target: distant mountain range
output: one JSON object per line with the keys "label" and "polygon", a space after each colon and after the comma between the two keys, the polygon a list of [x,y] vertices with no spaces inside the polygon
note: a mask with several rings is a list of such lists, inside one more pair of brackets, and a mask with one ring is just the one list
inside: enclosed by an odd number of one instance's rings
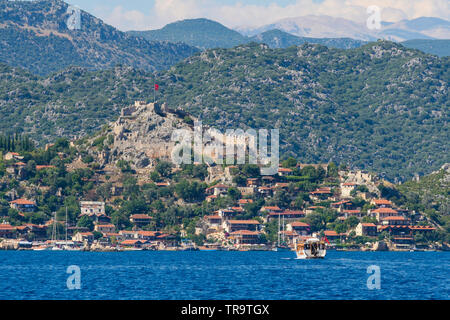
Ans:
{"label": "distant mountain range", "polygon": [[67,12],[68,6],[65,2],[57,0],[43,1],[8,1],[0,0],[0,60],[12,66],[20,66],[40,75],[45,75],[72,66],[80,66],[92,69],[110,68],[118,64],[122,64],[150,71],[165,69],[195,53],[199,49],[182,43],[150,42],[140,37],[136,37],[120,31],[85,12],[81,10],[81,30],[68,30],[67,21],[72,14]]}
{"label": "distant mountain range", "polygon": [[450,22],[439,18],[425,17],[409,20],[403,20],[395,23],[383,22],[380,30],[371,30],[364,24],[345,19],[328,16],[319,16],[310,15],[300,17],[283,19],[271,24],[266,25],[258,28],[239,28],[236,30],[247,36],[253,36],[269,30],[278,29],[297,36],[304,37],[329,38],[339,38],[346,37],[354,39],[369,41],[380,39],[384,39],[398,42],[415,39],[450,39]]}
{"label": "distant mountain range", "polygon": [[239,45],[254,42],[264,43],[273,48],[285,48],[294,45],[300,45],[307,42],[321,44],[332,47],[345,49],[359,47],[366,42],[349,38],[335,39],[317,39],[313,38],[299,37],[283,31],[274,29],[265,31],[259,34],[249,37],[243,35],[238,32],[226,27],[218,22],[202,18],[199,19],[188,19],[169,24],[159,30],[141,31],[129,31],[130,35],[141,36],[150,41],[158,41],[181,42],[203,49],[216,48],[230,48]]}
{"label": "distant mountain range", "polygon": [[[297,46],[307,43],[321,44],[333,48],[347,49],[359,47],[369,42],[365,40],[377,40],[376,34],[365,34],[363,30],[368,29],[348,20],[328,17],[331,21],[327,21],[328,25],[327,29],[323,32],[324,26],[320,23],[324,23],[320,17],[305,19],[286,19],[279,23],[270,25],[251,31],[247,30],[246,36],[217,22],[203,18],[199,19],[189,19],[169,24],[159,30],[143,31],[130,31],[129,33],[135,36],[140,36],[150,41],[165,41],[185,43],[202,49],[217,48],[229,48],[239,45],[253,42],[264,43],[273,48],[286,48],[292,46]],[[408,47],[418,49],[425,52],[442,56],[450,55],[450,40],[433,40],[423,34],[404,31],[407,35],[427,38],[426,43],[422,40],[406,42]],[[411,29],[428,30],[424,21],[418,19],[407,24]],[[401,34],[399,30],[394,28],[386,31],[386,33]],[[316,38],[299,36],[294,34],[305,34],[319,36]],[[305,24],[312,23],[309,27],[300,27],[300,21]],[[435,28],[440,23],[436,22],[431,24]],[[391,35],[387,38],[395,38]],[[426,20],[431,23],[432,19]],[[325,35],[330,37],[323,37]]]}

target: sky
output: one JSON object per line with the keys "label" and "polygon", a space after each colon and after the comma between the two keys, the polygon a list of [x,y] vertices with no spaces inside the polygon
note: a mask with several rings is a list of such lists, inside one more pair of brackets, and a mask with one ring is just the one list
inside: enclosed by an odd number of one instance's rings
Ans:
{"label": "sky", "polygon": [[158,29],[169,23],[179,20],[197,18],[208,18],[219,22],[230,28],[251,27],[258,27],[275,22],[281,19],[309,15],[325,15],[344,18],[359,22],[367,21],[367,7],[374,5],[380,7],[382,20],[394,22],[406,19],[411,19],[421,17],[436,17],[450,20],[450,0],[65,0],[70,4],[75,5],[123,31],[134,30],[147,30]]}

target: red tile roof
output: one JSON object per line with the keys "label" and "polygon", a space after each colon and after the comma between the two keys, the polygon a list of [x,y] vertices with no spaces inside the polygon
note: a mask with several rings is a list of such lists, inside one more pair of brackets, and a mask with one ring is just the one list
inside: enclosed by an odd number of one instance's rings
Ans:
{"label": "red tile roof", "polygon": [[131,215],[130,218],[133,219],[152,219],[152,217],[146,214],[133,214],[135,215]]}
{"label": "red tile roof", "polygon": [[121,242],[121,245],[134,245],[138,243],[145,243],[145,241],[141,240],[125,240]]}
{"label": "red tile roof", "polygon": [[373,201],[375,205],[392,205],[392,202],[388,200],[384,199],[374,199]]}
{"label": "red tile roof", "polygon": [[381,220],[392,221],[401,221],[408,220],[404,217],[402,216],[389,216],[391,217],[386,217]]}
{"label": "red tile roof", "polygon": [[390,208],[377,208],[379,209],[375,209],[370,212],[375,213],[389,213],[395,214],[399,213],[395,210]]}
{"label": "red tile roof", "polygon": [[292,169],[286,168],[280,168],[279,167],[278,172],[292,172]]}
{"label": "red tile roof", "polygon": [[344,210],[341,212],[345,213],[356,214],[358,214],[362,212],[359,210]]}
{"label": "red tile roof", "polygon": [[302,222],[292,222],[291,225],[293,227],[310,227],[310,225],[306,223]]}
{"label": "red tile roof", "polygon": [[261,223],[256,220],[228,220],[228,223],[233,224],[251,224],[256,225],[254,224],[259,224]]}
{"label": "red tile roof", "polygon": [[367,227],[375,227],[377,226],[373,223],[362,223],[362,226]]}
{"label": "red tile roof", "polygon": [[324,235],[327,236],[339,236],[336,231],[332,230],[326,230],[325,232],[324,230]]}
{"label": "red tile roof", "polygon": [[159,233],[158,231],[138,231],[137,234],[138,234],[145,237],[154,237],[160,234]]}
{"label": "red tile roof", "polygon": [[98,224],[97,227],[104,228],[115,228],[115,225],[113,224]]}
{"label": "red tile roof", "polygon": [[348,203],[352,202],[348,200],[344,200],[334,203],[331,204],[333,205],[339,205],[347,203]]}
{"label": "red tile roof", "polygon": [[424,230],[435,230],[437,229],[431,226],[411,226],[410,229],[413,230],[419,230],[417,231]]}
{"label": "red tile roof", "polygon": [[242,230],[238,230],[240,231],[235,231],[229,234],[234,235],[259,235],[260,233],[256,231]]}
{"label": "red tile roof", "polygon": [[282,211],[282,209],[277,206],[263,206],[261,209],[261,211],[269,210],[270,211]]}
{"label": "red tile roof", "polygon": [[55,166],[51,165],[36,165],[36,170],[40,170],[50,168],[55,168]]}
{"label": "red tile roof", "polygon": [[9,202],[13,204],[24,205],[35,205],[35,202],[25,199],[19,199]]}
{"label": "red tile roof", "polygon": [[329,194],[332,192],[328,190],[316,190],[309,193],[312,194]]}

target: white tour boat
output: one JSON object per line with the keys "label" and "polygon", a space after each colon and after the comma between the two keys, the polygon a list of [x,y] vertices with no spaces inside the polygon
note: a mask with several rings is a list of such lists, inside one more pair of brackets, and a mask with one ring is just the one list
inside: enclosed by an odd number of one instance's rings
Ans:
{"label": "white tour boat", "polygon": [[296,252],[297,259],[317,259],[324,258],[326,254],[326,245],[324,241],[322,241],[315,237],[300,237],[295,240],[295,244],[294,248]]}

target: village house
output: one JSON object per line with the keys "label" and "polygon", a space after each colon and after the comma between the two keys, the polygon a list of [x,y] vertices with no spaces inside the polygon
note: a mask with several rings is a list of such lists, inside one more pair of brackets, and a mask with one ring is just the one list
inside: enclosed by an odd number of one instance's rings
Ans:
{"label": "village house", "polygon": [[92,232],[80,232],[76,234],[72,238],[72,240],[78,242],[85,242],[92,243],[94,240],[94,236]]}
{"label": "village house", "polygon": [[356,226],[355,230],[355,234],[358,236],[376,236],[377,234],[377,226],[373,223],[360,223]]}
{"label": "village house", "polygon": [[361,211],[359,210],[342,210],[341,212],[341,216],[345,217],[345,219],[346,219],[351,216],[355,216],[356,217],[361,218]]}
{"label": "village house", "polygon": [[258,187],[259,185],[259,179],[257,178],[248,178],[246,181],[247,188],[248,187]]}
{"label": "village house", "polygon": [[351,193],[355,188],[357,185],[356,183],[348,182],[341,184],[341,197],[345,198],[349,198],[351,197]]}
{"label": "village house", "polygon": [[257,188],[259,194],[263,196],[263,197],[267,197],[272,195],[273,193],[273,189],[270,187],[265,186],[261,186]]}
{"label": "village house", "polygon": [[120,241],[120,246],[123,247],[138,248],[142,248],[142,247],[146,242],[145,240],[131,239],[127,240],[125,240],[121,242]]}
{"label": "village house", "polygon": [[401,236],[399,237],[393,237],[391,241],[392,246],[396,249],[399,250],[409,250],[413,247],[414,243],[414,238],[410,236]]}
{"label": "village house", "polygon": [[99,216],[100,215],[105,214],[105,204],[104,202],[90,201],[80,201],[80,206],[81,212],[80,216],[86,215],[91,216],[95,215]]}
{"label": "village house", "polygon": [[215,200],[216,198],[217,200],[217,196],[215,195],[210,195],[206,197],[206,201],[210,203],[211,202]]}
{"label": "village house", "polygon": [[3,159],[8,161],[11,160],[23,160],[24,157],[19,154],[20,153],[14,152],[7,152],[3,157]]}
{"label": "village house", "polygon": [[255,193],[256,187],[237,187],[242,196],[251,196]]}
{"label": "village house", "polygon": [[122,238],[120,234],[115,232],[111,233],[104,233],[103,236],[104,239],[107,239],[107,241],[109,244],[114,243],[120,241],[122,241]]}
{"label": "village house", "polygon": [[390,235],[403,236],[410,236],[411,234],[410,224],[410,220],[402,216],[390,216],[383,218],[381,221],[381,225],[378,226],[378,231],[381,232],[385,231],[389,233]]}
{"label": "village house", "polygon": [[293,170],[288,168],[279,168],[278,171],[278,175],[283,177],[288,176],[294,175],[293,174]]}
{"label": "village house", "polygon": [[226,232],[231,233],[237,231],[243,230],[258,231],[260,228],[260,223],[256,220],[227,220],[223,222],[223,228]]}
{"label": "village house", "polygon": [[106,224],[110,223],[111,218],[105,214],[105,203],[103,202],[87,201],[81,201],[80,204],[81,213],[79,217],[85,216],[85,215],[91,218],[97,223],[102,224]]}
{"label": "village house", "polygon": [[47,238],[47,228],[49,228],[45,225],[40,225],[32,224],[28,223],[30,224],[25,224],[26,228],[27,226],[28,233],[33,235],[33,240],[43,240]]}
{"label": "village house", "polygon": [[271,176],[263,176],[261,179],[263,184],[266,185],[271,185],[275,180],[275,178]]}
{"label": "village house", "polygon": [[102,233],[114,233],[115,231],[115,226],[112,224],[96,224],[94,228],[95,231]]}
{"label": "village house", "polygon": [[220,216],[222,220],[227,220],[231,219],[236,215],[236,211],[230,208],[226,209],[221,209],[216,212]]}
{"label": "village house", "polygon": [[177,240],[175,235],[169,234],[161,234],[157,236],[156,241],[156,245],[162,246],[165,247],[173,247],[177,246]]}
{"label": "village house", "polygon": [[331,199],[331,197],[333,194],[331,190],[332,189],[327,187],[317,188],[316,190],[309,193],[311,199],[315,201],[318,201]]}
{"label": "village house", "polygon": [[18,199],[10,202],[10,207],[15,209],[19,211],[20,212],[34,212],[36,209],[36,203],[33,201],[32,201],[25,199]]}
{"label": "village house", "polygon": [[260,212],[264,214],[276,213],[277,214],[283,212],[283,211],[284,210],[277,206],[263,206],[262,208],[261,206]]}
{"label": "village house", "polygon": [[384,199],[372,199],[370,203],[373,205],[377,208],[392,208],[392,202],[388,200]]}
{"label": "village house", "polygon": [[296,235],[307,236],[311,234],[310,229],[310,225],[306,223],[302,222],[293,222],[286,225],[286,227],[287,231],[291,231],[295,233]]}
{"label": "village house", "polygon": [[382,207],[380,208],[369,210],[369,215],[376,218],[378,222],[381,222],[384,218],[398,215],[398,212],[395,210],[391,208]]}
{"label": "village house", "polygon": [[156,240],[159,235],[161,235],[161,232],[157,231],[138,231],[136,234],[138,239],[148,241],[152,241]]}
{"label": "village house", "polygon": [[347,210],[352,208],[353,204],[350,200],[342,200],[338,202],[336,202],[331,204],[330,207],[337,210],[339,212],[341,212],[343,210]]}
{"label": "village house", "polygon": [[399,225],[408,225],[410,224],[410,220],[402,216],[390,216],[383,218],[381,222],[382,224],[383,225],[392,225],[390,226]]}
{"label": "village house", "polygon": [[0,225],[0,238],[14,238],[15,236],[15,228],[9,224],[3,223],[1,224]]}
{"label": "village house", "polygon": [[212,194],[213,195],[217,196],[226,195],[228,191],[229,187],[223,184],[219,184],[215,185],[206,189],[206,193],[210,195]]}
{"label": "village house", "polygon": [[119,233],[123,239],[137,239],[138,237],[137,231],[120,230]]}
{"label": "village house", "polygon": [[325,230],[324,232],[324,236],[331,242],[335,242],[335,241],[340,239],[342,235],[337,233],[336,231],[332,230]]}
{"label": "village house", "polygon": [[306,216],[307,216],[313,213],[318,212],[318,210],[322,210],[326,208],[322,206],[311,206],[305,209],[305,211]]}
{"label": "village house", "polygon": [[146,214],[135,214],[130,216],[130,220],[136,227],[141,228],[147,225],[151,222],[152,217]]}
{"label": "village house", "polygon": [[204,217],[204,221],[208,227],[209,228],[214,230],[207,230],[210,231],[217,231],[221,228],[222,222],[222,217],[219,215],[209,215]]}
{"label": "village house", "polygon": [[259,244],[260,242],[260,232],[256,231],[242,230],[238,230],[240,231],[235,231],[230,233],[229,240],[231,240],[233,244],[238,245],[246,245]]}
{"label": "village house", "polygon": [[253,203],[253,199],[239,199],[238,201],[238,205],[241,207],[245,206],[244,205]]}

